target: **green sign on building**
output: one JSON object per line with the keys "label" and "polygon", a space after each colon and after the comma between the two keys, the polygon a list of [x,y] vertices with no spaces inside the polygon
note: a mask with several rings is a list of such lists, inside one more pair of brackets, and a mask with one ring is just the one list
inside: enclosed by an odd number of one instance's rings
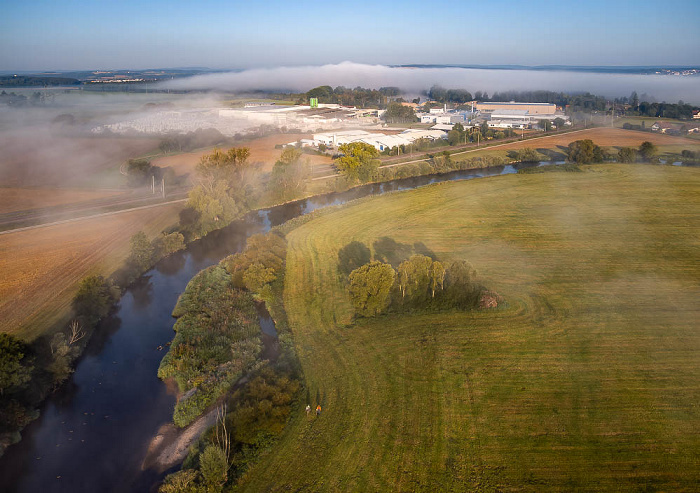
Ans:
{"label": "green sign on building", "polygon": [[313,108],[317,108],[318,106],[318,98],[310,98],[310,107]]}

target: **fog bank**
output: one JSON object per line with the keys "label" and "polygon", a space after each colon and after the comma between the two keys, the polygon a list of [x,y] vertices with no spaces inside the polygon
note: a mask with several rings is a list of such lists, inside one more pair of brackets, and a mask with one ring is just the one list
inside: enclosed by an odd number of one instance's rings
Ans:
{"label": "fog bank", "polygon": [[547,90],[569,92],[588,92],[609,97],[629,96],[631,92],[646,93],[661,101],[676,102],[680,99],[695,104],[700,104],[700,76],[643,75],[586,73],[565,71],[506,70],[453,68],[407,68],[344,62],[339,64],[251,69],[243,71],[204,75],[164,82],[162,86],[174,89],[187,89],[232,91],[236,92],[254,90],[303,92],[320,85],[375,88],[395,85],[408,94],[418,94],[436,84],[449,88],[462,88],[472,92],[485,91],[492,95],[495,91],[517,90]]}

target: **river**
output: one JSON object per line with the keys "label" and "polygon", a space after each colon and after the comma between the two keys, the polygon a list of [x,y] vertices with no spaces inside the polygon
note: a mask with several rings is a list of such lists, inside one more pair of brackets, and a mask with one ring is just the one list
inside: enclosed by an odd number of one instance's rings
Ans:
{"label": "river", "polygon": [[[24,493],[45,492],[148,492],[163,476],[151,471],[141,471],[141,464],[150,440],[160,427],[171,420],[176,397],[156,376],[166,343],[173,338],[171,310],[191,278],[199,271],[242,249],[248,236],[266,231],[293,218],[327,206],[338,205],[365,196],[415,188],[433,183],[516,173],[518,168],[538,166],[532,164],[459,171],[438,175],[416,177],[362,186],[343,192],[324,195],[249,213],[244,219],[189,245],[187,249],[163,260],[127,289],[112,315],[101,322],[69,380],[45,402],[41,409],[41,416],[23,431],[23,441],[9,448],[0,461],[0,491]],[[270,333],[269,322],[263,320],[264,329]]]}

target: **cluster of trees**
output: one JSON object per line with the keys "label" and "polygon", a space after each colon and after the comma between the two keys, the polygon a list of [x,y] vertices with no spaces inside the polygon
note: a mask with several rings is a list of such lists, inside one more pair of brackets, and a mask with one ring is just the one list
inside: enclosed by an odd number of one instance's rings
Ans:
{"label": "cluster of trees", "polygon": [[543,161],[544,157],[532,148],[522,148],[524,149],[514,150],[508,151],[508,157],[514,160],[514,161],[526,163]]}
{"label": "cluster of trees", "polygon": [[339,147],[339,152],[343,155],[334,161],[335,166],[346,179],[351,183],[359,181],[363,183],[369,182],[377,177],[377,171],[380,163],[378,159],[379,153],[374,147],[368,144],[359,142],[344,144]]}
{"label": "cluster of trees", "polygon": [[416,254],[400,263],[395,270],[391,264],[375,260],[353,270],[348,277],[348,290],[357,315],[364,317],[373,317],[390,310],[401,311],[408,309],[419,309],[431,307],[468,309],[477,306],[483,287],[476,282],[476,273],[472,266],[463,260],[456,260],[446,265],[423,254]]}
{"label": "cluster of trees", "polygon": [[640,145],[638,149],[627,147],[620,148],[617,157],[618,162],[627,163],[631,163],[636,162],[638,155],[644,162],[651,162],[657,154],[657,148],[653,143],[646,141]]}
{"label": "cluster of trees", "polygon": [[34,92],[28,97],[22,94],[17,94],[13,92],[8,93],[4,90],[0,92],[0,104],[16,107],[33,106],[40,106],[53,99],[53,95],[49,93],[39,92]]}
{"label": "cluster of trees", "polygon": [[697,163],[700,159],[700,151],[682,150],[681,155],[683,162],[688,163]]}
{"label": "cluster of trees", "polygon": [[396,87],[383,87],[378,90],[359,87],[352,89],[341,86],[339,86],[334,89],[330,86],[320,86],[312,89],[303,95],[300,102],[307,104],[310,98],[317,98],[319,103],[330,104],[339,104],[347,106],[355,106],[361,108],[372,107],[385,108],[390,101],[397,98],[401,91]]}
{"label": "cluster of trees", "polygon": [[652,162],[657,153],[657,148],[652,142],[646,141],[641,144],[637,149],[626,147],[620,148],[616,156],[607,155],[603,150],[590,139],[576,141],[569,144],[567,152],[567,158],[569,162],[579,164],[586,164],[607,161],[617,159],[618,162],[629,163],[636,162],[638,155],[645,162]]}
{"label": "cluster of trees", "polygon": [[0,76],[0,87],[37,87],[60,86],[80,85],[80,80],[73,78],[62,77],[42,76],[7,75]]}
{"label": "cluster of trees", "polygon": [[229,256],[222,260],[221,264],[231,276],[231,283],[233,287],[247,289],[259,298],[269,302],[272,296],[272,284],[279,279],[281,280],[284,270],[286,254],[286,242],[284,238],[276,233],[257,234],[250,237],[247,242],[246,247],[243,251]]}
{"label": "cluster of trees", "polygon": [[473,100],[471,93],[463,89],[446,89],[438,85],[433,85],[429,90],[427,94],[430,99],[440,103],[447,103],[462,104]]}
{"label": "cluster of trees", "polygon": [[276,365],[269,363],[252,374],[249,382],[227,399],[227,405],[220,409],[216,425],[212,431],[192,449],[181,470],[168,476],[159,489],[159,493],[218,493],[235,482],[259,456],[267,448],[280,436],[291,414],[292,408],[301,388],[301,383],[298,379],[279,369]]}
{"label": "cluster of trees", "polygon": [[18,431],[38,416],[38,412],[35,408],[35,403],[30,390],[30,382],[36,371],[34,352],[25,342],[9,334],[0,333],[0,435],[3,439],[0,443],[0,453],[2,453],[5,446],[20,440]]}
{"label": "cluster of trees", "polygon": [[224,151],[217,148],[202,157],[196,168],[198,183],[190,192],[186,206],[180,213],[180,230],[190,237],[200,237],[205,235],[209,232],[227,225],[240,216],[249,208],[253,192],[248,173],[249,165],[248,160],[250,153],[249,149],[244,147],[234,148]]}
{"label": "cluster of trees", "polygon": [[229,139],[218,130],[211,128],[206,129],[198,129],[194,131],[183,134],[171,134],[164,137],[159,144],[159,148],[162,153],[183,152],[187,152],[196,149],[220,145],[224,145],[229,143]]}
{"label": "cluster of trees", "polygon": [[412,123],[418,121],[413,108],[401,104],[397,102],[390,102],[387,107],[386,113],[383,115],[387,123]]}
{"label": "cluster of trees", "polygon": [[[286,250],[286,241],[277,233],[250,236],[244,250],[223,260],[218,266],[205,270],[193,279],[178,303],[174,316],[180,316],[176,325],[179,334],[191,331],[182,319],[201,309],[206,309],[206,316],[197,317],[203,319],[213,317],[211,325],[206,319],[196,322],[202,327],[207,324],[217,337],[211,343],[208,335],[199,331],[192,348],[174,351],[175,341],[169,350],[184,363],[175,366],[197,373],[204,367],[212,368],[219,362],[215,348],[202,353],[215,361],[198,359],[196,353],[216,342],[226,341],[227,331],[221,325],[240,318],[228,316],[222,320],[218,315],[229,301],[219,297],[217,293],[248,292],[238,288],[245,289],[264,299],[270,312],[274,312],[279,338],[279,357],[263,361],[259,353],[254,363],[251,352],[241,353],[241,348],[232,346],[229,356],[232,362],[219,363],[214,374],[204,379],[193,374],[179,376],[181,380],[200,382],[198,390],[188,390],[185,401],[193,399],[196,404],[205,396],[200,389],[230,370],[229,364],[239,367],[243,360],[251,362],[245,371],[248,377],[235,392],[225,398],[226,405],[219,409],[216,426],[202,438],[191,451],[181,470],[168,476],[160,488],[161,493],[206,492],[219,492],[233,484],[281,434],[288,421],[301,389],[299,364],[290,339],[281,301]],[[201,404],[190,408],[192,413],[203,408]],[[244,318],[254,318],[250,312]],[[182,316],[180,309],[187,312]]]}
{"label": "cluster of trees", "polygon": [[129,159],[126,164],[125,168],[127,179],[127,186],[134,188],[152,185],[152,179],[159,186],[162,179],[165,179],[166,183],[172,185],[176,183],[177,179],[174,171],[170,167],[162,168],[151,164],[150,160],[141,158],[142,159]]}
{"label": "cluster of trees", "polygon": [[174,378],[182,395],[175,407],[173,421],[179,427],[186,426],[199,416],[210,404],[230,390],[240,377],[251,370],[258,360],[261,348],[260,330],[252,295],[231,285],[231,277],[220,264],[201,271],[192,279],[173,310],[173,316],[177,318],[174,328],[176,333],[169,350],[161,362],[158,373],[160,379]]}

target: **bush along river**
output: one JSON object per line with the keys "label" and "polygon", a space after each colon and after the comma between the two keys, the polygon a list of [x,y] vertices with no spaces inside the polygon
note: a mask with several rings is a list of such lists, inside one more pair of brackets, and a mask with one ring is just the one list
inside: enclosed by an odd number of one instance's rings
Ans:
{"label": "bush along river", "polygon": [[[24,429],[22,442],[10,447],[0,461],[0,492],[105,492],[148,491],[166,474],[153,470],[142,471],[141,467],[150,442],[160,427],[171,422],[176,394],[156,377],[159,364],[173,335],[172,310],[190,279],[201,270],[242,249],[249,235],[264,232],[291,219],[325,207],[342,204],[362,197],[415,188],[434,183],[515,173],[520,169],[540,165],[533,163],[452,172],[440,175],[422,176],[360,186],[344,192],[327,194],[249,213],[245,218],[188,245],[187,249],[162,260],[127,289],[111,315],[100,323],[69,380],[42,405],[40,418]],[[264,310],[259,311],[264,336],[275,337],[274,326]]]}

